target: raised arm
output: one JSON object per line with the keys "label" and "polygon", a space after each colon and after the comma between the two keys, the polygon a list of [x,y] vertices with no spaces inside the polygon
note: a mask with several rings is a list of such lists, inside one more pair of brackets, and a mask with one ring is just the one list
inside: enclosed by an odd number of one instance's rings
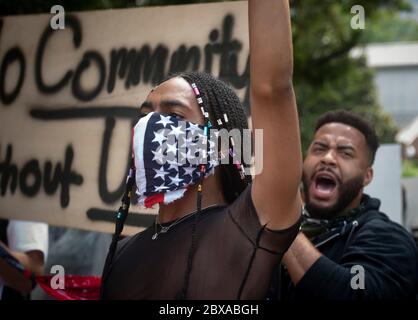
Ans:
{"label": "raised arm", "polygon": [[296,222],[299,217],[301,205],[299,194],[299,185],[301,178],[302,164],[300,138],[296,103],[292,84],[293,62],[292,42],[290,20],[290,13],[288,0],[249,0],[250,57],[251,71],[251,86],[250,97],[253,128],[263,129],[264,142],[263,171],[255,177],[252,188],[252,196],[261,224],[265,224],[272,229],[282,229],[290,226]]}

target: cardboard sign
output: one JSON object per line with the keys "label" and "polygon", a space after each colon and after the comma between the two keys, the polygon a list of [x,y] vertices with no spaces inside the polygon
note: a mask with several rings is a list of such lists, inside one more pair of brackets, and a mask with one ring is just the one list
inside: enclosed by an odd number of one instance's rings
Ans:
{"label": "cardboard sign", "polygon": [[[54,225],[100,231],[112,232],[115,212],[120,204],[130,159],[131,127],[137,116],[138,108],[152,87],[171,73],[187,70],[207,71],[229,82],[244,102],[248,102],[249,62],[247,8],[246,2],[228,2],[213,4],[65,13],[65,28],[56,30],[51,27],[52,14],[5,17],[0,20],[0,215],[5,218],[40,221]],[[133,233],[151,224],[155,211],[132,207],[124,234]]]}

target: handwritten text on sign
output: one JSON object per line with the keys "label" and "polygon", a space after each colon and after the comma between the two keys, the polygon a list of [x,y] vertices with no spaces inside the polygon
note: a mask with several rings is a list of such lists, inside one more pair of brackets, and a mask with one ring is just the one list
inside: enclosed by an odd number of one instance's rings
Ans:
{"label": "handwritten text on sign", "polygon": [[[248,105],[249,68],[247,15],[245,2],[224,3],[153,8],[99,11],[65,14],[65,29],[51,29],[48,14],[10,17],[0,19],[0,216],[8,218],[43,221],[56,225],[103,231],[113,231],[113,215],[122,196],[130,157],[130,128],[138,116],[137,109],[151,88],[170,74],[186,70],[196,70],[209,72],[229,82],[237,91],[244,103]],[[126,234],[151,224],[153,211],[133,209],[127,223]]]}

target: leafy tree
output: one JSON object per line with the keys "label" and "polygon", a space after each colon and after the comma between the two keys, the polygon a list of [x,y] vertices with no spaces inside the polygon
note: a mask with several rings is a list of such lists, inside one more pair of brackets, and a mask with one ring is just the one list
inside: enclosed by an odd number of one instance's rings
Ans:
{"label": "leafy tree", "polygon": [[383,11],[378,14],[377,19],[367,25],[361,41],[363,44],[374,43],[408,41],[418,41],[418,22],[408,17],[401,16],[399,12],[387,11]]}
{"label": "leafy tree", "polygon": [[373,80],[373,71],[367,67],[364,58],[354,58],[350,56],[351,49],[363,43],[364,30],[353,30],[350,23],[352,18],[351,7],[355,5],[361,5],[365,8],[366,27],[378,20],[383,12],[404,10],[408,8],[407,2],[399,0],[377,1],[369,0],[365,1],[353,0],[339,1],[327,0],[323,1],[305,0],[293,2],[293,19],[294,53],[295,65],[294,80],[301,120],[301,132],[303,144],[305,149],[311,138],[315,122],[319,115],[329,110],[346,109],[359,112],[374,123],[381,142],[392,142],[397,130],[392,118],[378,106]]}

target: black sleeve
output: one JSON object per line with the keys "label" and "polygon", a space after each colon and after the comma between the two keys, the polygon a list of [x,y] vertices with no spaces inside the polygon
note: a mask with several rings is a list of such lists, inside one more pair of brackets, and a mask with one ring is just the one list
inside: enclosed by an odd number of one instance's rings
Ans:
{"label": "black sleeve", "polygon": [[[411,298],[415,297],[418,278],[418,256],[416,246],[412,238],[402,227],[376,219],[370,221],[359,229],[338,264],[325,256],[320,257],[306,273],[296,287],[296,297],[301,298],[333,299],[337,300],[384,299],[400,299]],[[360,284],[357,277],[360,273],[351,268],[356,265],[364,267],[364,289],[353,289],[351,283]]]}

